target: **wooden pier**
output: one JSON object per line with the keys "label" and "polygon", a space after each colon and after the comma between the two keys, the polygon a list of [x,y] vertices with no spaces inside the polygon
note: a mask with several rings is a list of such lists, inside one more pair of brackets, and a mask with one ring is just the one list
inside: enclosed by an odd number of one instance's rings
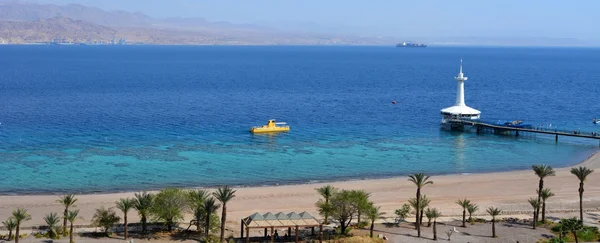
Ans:
{"label": "wooden pier", "polygon": [[595,132],[581,132],[576,129],[571,131],[537,127],[527,128],[511,126],[512,125],[502,125],[487,123],[483,121],[477,120],[455,119],[450,119],[446,121],[446,122],[453,126],[458,125],[467,126],[471,126],[476,127],[478,133],[483,131],[485,129],[491,129],[494,133],[498,133],[509,132],[514,131],[517,137],[521,131],[522,132],[544,134],[555,135],[555,140],[558,141],[558,136],[565,136],[574,137],[595,139],[600,140],[600,134]]}

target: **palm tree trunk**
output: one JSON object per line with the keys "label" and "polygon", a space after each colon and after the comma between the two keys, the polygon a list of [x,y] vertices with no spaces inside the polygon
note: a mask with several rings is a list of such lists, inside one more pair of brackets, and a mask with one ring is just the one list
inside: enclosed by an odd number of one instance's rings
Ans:
{"label": "palm tree trunk", "polygon": [[63,225],[62,234],[65,235],[66,235],[67,229],[67,217],[68,211],[68,207],[69,206],[65,207],[63,218]]}
{"label": "palm tree trunk", "polygon": [[420,201],[420,188],[418,188],[416,194],[417,205],[416,210],[416,221],[415,223],[418,234],[418,237],[421,237],[421,233],[419,219]]}
{"label": "palm tree trunk", "polygon": [[428,222],[427,227],[431,227],[431,219],[428,219]]}
{"label": "palm tree trunk", "polygon": [[370,232],[370,237],[373,238],[374,224],[374,220],[371,221]]}
{"label": "palm tree trunk", "polygon": [[208,242],[209,233],[210,225],[210,212],[206,212],[206,216],[205,221],[206,219],[205,226],[205,241]]}
{"label": "palm tree trunk", "polygon": [[[534,217],[534,224],[536,224],[537,220],[538,218],[539,220],[539,213],[540,209],[539,205],[541,204],[541,195],[543,188],[543,179],[540,179],[539,181],[538,196],[537,201],[538,207],[536,209]],[[535,230],[535,225],[534,228]]]}
{"label": "palm tree trunk", "polygon": [[141,220],[142,228],[142,232],[145,233],[146,233],[147,229],[147,227],[146,216],[144,215],[142,215]]}
{"label": "palm tree trunk", "polygon": [[197,217],[195,226],[197,227],[197,232],[200,232],[201,231],[200,226],[200,219],[201,221],[200,217]]}
{"label": "palm tree trunk", "polygon": [[544,223],[545,221],[545,213],[546,209],[545,211],[546,207],[545,200],[543,200],[542,205],[542,217],[541,222]]}
{"label": "palm tree trunk", "polygon": [[463,214],[462,223],[462,227],[466,227],[466,223],[465,225],[466,219],[466,211],[463,207]]}
{"label": "palm tree trunk", "polygon": [[584,183],[582,182],[580,182],[579,193],[579,199],[580,215],[580,219],[583,223],[583,205],[582,201],[584,189]]}
{"label": "palm tree trunk", "polygon": [[18,223],[16,228],[15,243],[18,243],[19,242],[20,228],[20,223]]}
{"label": "palm tree trunk", "polygon": [[424,211],[422,208],[420,211],[419,222],[419,224],[422,225],[424,213]]}
{"label": "palm tree trunk", "polygon": [[574,236],[575,242],[578,243],[578,238],[575,231],[572,231],[572,232]]}
{"label": "palm tree trunk", "polygon": [[8,239],[6,240],[10,241],[12,237],[12,228],[9,232]]}
{"label": "palm tree trunk", "polygon": [[220,242],[223,242],[224,239],[226,216],[227,209],[226,211],[226,203],[223,203],[222,212],[221,223],[220,238]]}
{"label": "palm tree trunk", "polygon": [[361,211],[362,210],[358,209],[357,214],[357,224],[360,228],[361,218]]}
{"label": "palm tree trunk", "polygon": [[73,224],[71,221],[70,225],[70,229],[69,234],[70,243],[74,243],[73,236]]}
{"label": "palm tree trunk", "polygon": [[495,222],[495,219],[493,219],[492,222],[492,237],[495,238],[496,238]]}
{"label": "palm tree trunk", "polygon": [[434,220],[433,225],[433,240],[437,240],[437,235],[436,224],[436,220]]}
{"label": "palm tree trunk", "polygon": [[[329,213],[328,215],[328,210],[325,210],[325,217],[324,224],[327,225],[328,223],[328,219]],[[325,204],[328,206],[329,205],[328,200],[329,202],[329,198],[327,196],[325,199]]]}
{"label": "palm tree trunk", "polygon": [[124,217],[124,231],[125,229],[124,235],[124,239],[127,240],[128,238],[128,224],[127,215],[125,212]]}

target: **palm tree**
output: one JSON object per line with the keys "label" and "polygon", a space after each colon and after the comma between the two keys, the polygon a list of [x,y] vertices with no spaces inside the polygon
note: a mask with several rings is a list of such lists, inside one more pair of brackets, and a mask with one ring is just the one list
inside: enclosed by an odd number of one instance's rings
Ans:
{"label": "palm tree", "polygon": [[431,221],[433,220],[432,213],[432,209],[428,207],[424,212],[425,212],[425,216],[426,216],[428,220],[427,227],[430,227],[431,225]]}
{"label": "palm tree", "polygon": [[228,186],[223,186],[225,187],[218,188],[216,192],[213,193],[213,195],[217,200],[221,202],[222,206],[221,222],[220,237],[220,241],[218,242],[223,242],[224,238],[225,226],[226,220],[227,210],[226,206],[229,201],[235,197],[235,192],[237,192]]}
{"label": "palm tree", "polygon": [[61,204],[65,207],[63,215],[63,235],[66,235],[67,231],[67,217],[68,211],[70,207],[75,207],[74,205],[77,200],[74,194],[67,194],[69,195],[60,196],[60,198],[56,201]]}
{"label": "palm tree", "polygon": [[420,205],[418,208],[417,203],[417,199],[415,198],[410,198],[408,201],[409,205],[414,209],[415,209],[415,217],[417,217],[419,224],[422,224],[422,220],[424,215],[424,209],[428,207],[431,201],[432,200],[428,199],[426,195],[421,195],[421,199],[419,201]]}
{"label": "palm tree", "polygon": [[149,215],[152,204],[153,199],[153,195],[146,192],[142,192],[144,193],[135,193],[135,203],[134,207],[138,212],[140,219],[142,227],[142,232],[146,234],[147,222],[147,218]]}
{"label": "palm tree", "polygon": [[462,223],[462,227],[466,227],[466,212],[468,207],[471,203],[469,199],[468,201],[465,197],[465,199],[456,201],[456,203],[462,207],[463,211]]}
{"label": "palm tree", "polygon": [[206,215],[205,222],[205,240],[208,241],[209,237],[210,223],[210,219],[211,215],[215,213],[218,209],[220,205],[216,203],[215,199],[211,197],[204,201],[204,211]]}
{"label": "palm tree", "polygon": [[437,208],[432,208],[434,209],[429,209],[427,210],[429,215],[427,216],[432,219],[433,219],[433,240],[437,240],[437,227],[436,229],[437,222],[437,218],[441,217],[441,212],[439,212]]}
{"label": "palm tree", "polygon": [[583,223],[583,205],[582,201],[584,189],[584,180],[585,182],[587,176],[591,174],[593,170],[581,166],[576,168],[572,168],[570,172],[578,178],[580,182],[579,185],[579,199],[580,215],[580,219]]}
{"label": "palm tree", "polygon": [[469,207],[468,205],[467,209],[469,216],[469,220],[468,218],[469,222],[473,225],[474,223],[474,219],[473,221],[472,214],[473,214],[478,211],[479,207],[475,204],[471,203],[473,204],[469,204]]}
{"label": "palm tree", "polygon": [[576,243],[578,243],[577,231],[581,230],[583,228],[583,224],[581,220],[579,220],[575,217],[568,219],[561,219],[560,223],[562,230],[564,230],[572,233],[574,237]]}
{"label": "palm tree", "polygon": [[194,218],[195,219],[191,221],[194,222],[198,232],[200,232],[200,226],[201,222],[205,220],[204,211],[204,204],[205,200],[209,197],[209,193],[205,190],[192,190],[190,191],[189,192],[189,196],[191,201],[191,205],[193,212]]}
{"label": "palm tree", "polygon": [[328,219],[330,212],[329,201],[337,190],[337,189],[330,185],[327,185],[317,189],[316,190],[324,199],[325,210],[322,212],[325,219],[324,220],[324,224],[328,224]]}
{"label": "palm tree", "polygon": [[70,228],[69,233],[70,239],[70,243],[74,243],[73,228],[74,221],[75,221],[78,215],[79,211],[80,210],[72,210],[67,214],[67,218],[70,223]]}
{"label": "palm tree", "polygon": [[369,200],[370,194],[363,190],[351,190],[352,194],[354,198],[355,206],[357,209],[357,224],[360,228],[361,226],[361,217],[363,212],[369,209],[370,205],[369,204]]}
{"label": "palm tree", "polygon": [[12,232],[17,226],[16,222],[15,221],[12,217],[9,217],[6,221],[2,222],[2,223],[6,228],[9,232],[8,239],[7,239],[8,241],[12,240]]}
{"label": "palm tree", "polygon": [[429,205],[431,201],[432,200],[428,199],[426,195],[422,195],[422,197],[420,201],[420,211],[419,222],[422,226],[423,222],[424,212],[425,210]]}
{"label": "palm tree", "polygon": [[382,218],[385,213],[386,212],[381,212],[381,207],[379,206],[375,207],[371,202],[370,204],[370,208],[366,211],[367,216],[371,222],[370,231],[370,235],[371,239],[373,237],[374,225],[375,220]]}
{"label": "palm tree", "polygon": [[26,221],[31,220],[31,216],[27,211],[26,209],[22,208],[18,208],[12,212],[12,217],[15,221],[17,226],[16,225],[15,239],[15,243],[17,243],[19,242],[20,232],[20,227],[22,223]]}
{"label": "palm tree", "polygon": [[[539,178],[538,192],[537,203],[539,205],[541,205],[541,193],[543,189],[544,182],[544,178],[550,176],[555,176],[555,172],[551,166],[543,164],[539,165],[533,165],[532,168],[534,172]],[[539,216],[539,212],[540,208],[538,207],[535,211],[535,217],[533,218],[537,219]]]}
{"label": "palm tree", "polygon": [[429,184],[433,184],[433,181],[429,181],[430,176],[426,176],[422,173],[416,173],[418,174],[409,175],[409,179],[408,180],[414,183],[417,187],[416,196],[417,203],[416,211],[417,211],[415,215],[417,216],[416,219],[415,223],[418,234],[418,237],[421,237],[420,223],[419,212],[420,209],[421,189],[425,186]]}
{"label": "palm tree", "polygon": [[542,191],[541,195],[542,201],[542,212],[541,210],[542,215],[541,222],[545,222],[546,201],[549,198],[553,196],[555,196],[555,194],[551,192],[550,188],[544,188]]}
{"label": "palm tree", "polygon": [[136,199],[126,198],[121,198],[120,200],[116,202],[116,207],[123,212],[124,216],[124,239],[127,240],[128,238],[128,216],[127,218],[128,211],[135,207],[136,203]]}
{"label": "palm tree", "polygon": [[[60,219],[57,215],[57,213],[49,213],[51,214],[46,214],[46,216],[44,218],[45,221],[49,230],[48,233],[49,238],[51,239],[55,239],[56,227],[57,223],[58,225],[60,221]],[[67,215],[68,217],[68,212]]]}
{"label": "palm tree", "polygon": [[496,235],[495,224],[495,220],[496,216],[497,216],[501,214],[501,210],[497,208],[491,207],[490,206],[487,210],[487,213],[492,216],[492,237],[494,238],[498,237]]}
{"label": "palm tree", "polygon": [[528,201],[532,207],[533,209],[533,229],[536,229],[537,221],[537,216],[536,211],[539,209],[540,205],[536,198],[530,198]]}

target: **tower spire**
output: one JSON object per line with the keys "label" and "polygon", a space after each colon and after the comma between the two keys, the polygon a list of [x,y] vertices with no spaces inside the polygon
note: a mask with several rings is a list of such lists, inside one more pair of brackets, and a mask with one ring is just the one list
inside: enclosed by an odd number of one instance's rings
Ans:
{"label": "tower spire", "polygon": [[465,82],[468,78],[464,76],[464,74],[462,68],[462,59],[461,57],[460,65],[460,69],[458,74],[455,78],[455,79],[458,83],[457,89],[456,106],[467,106],[465,105],[464,96],[464,80]]}
{"label": "tower spire", "polygon": [[450,119],[479,119],[481,112],[477,110],[467,106],[465,103],[464,82],[468,79],[463,72],[462,65],[462,57],[460,60],[459,73],[454,78],[457,82],[456,102],[454,106],[443,109],[441,111],[444,118],[442,123],[444,123]]}

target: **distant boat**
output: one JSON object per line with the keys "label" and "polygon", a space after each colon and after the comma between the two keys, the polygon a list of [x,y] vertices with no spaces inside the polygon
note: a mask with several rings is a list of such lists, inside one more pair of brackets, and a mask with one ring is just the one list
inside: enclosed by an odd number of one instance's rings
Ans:
{"label": "distant boat", "polygon": [[396,44],[396,47],[419,47],[424,48],[428,46],[425,44],[421,44],[409,42],[404,42]]}

